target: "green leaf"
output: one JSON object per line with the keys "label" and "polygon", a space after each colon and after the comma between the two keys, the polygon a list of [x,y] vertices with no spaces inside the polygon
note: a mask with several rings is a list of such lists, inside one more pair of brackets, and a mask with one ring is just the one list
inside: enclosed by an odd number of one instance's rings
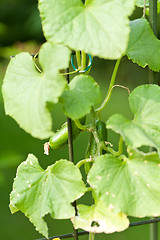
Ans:
{"label": "green leaf", "polygon": [[90,112],[92,106],[97,104],[100,102],[101,98],[101,94],[100,89],[98,85],[94,80],[92,77],[85,75],[78,75],[80,76],[76,76],[71,82],[70,81],[69,88],[65,90],[60,100],[62,102],[64,109],[65,114],[74,120],[82,117],[88,113]]}
{"label": "green leaf", "polygon": [[86,52],[103,58],[116,59],[121,57],[126,50],[129,34],[128,17],[132,12],[134,8],[134,0],[127,1],[123,0],[93,0],[84,5],[81,0],[69,0],[65,1],[47,0],[39,0],[39,7],[42,23],[44,34],[47,40],[54,42],[62,43],[68,46],[72,49],[78,50],[82,50]]}
{"label": "green leaf", "polygon": [[160,158],[156,152],[145,154],[141,152],[135,151],[130,151],[129,156],[130,158],[123,161],[120,160],[114,156],[108,154],[99,156],[95,158],[95,162],[92,167],[89,173],[88,177],[88,181],[91,186],[94,190],[95,201],[99,201],[99,199],[104,202],[108,207],[116,212],[120,212],[121,211],[130,216],[139,217],[154,216],[156,217],[160,215]]}
{"label": "green leaf", "polygon": [[159,112],[160,106],[160,87],[156,85],[143,85],[138,87],[130,94],[129,99],[130,106],[134,116],[133,120],[128,119],[119,114],[116,114],[110,117],[107,122],[107,127],[120,134],[127,145],[133,148],[137,148],[143,145],[155,147],[158,151],[160,155],[160,110]]}
{"label": "green leaf", "polygon": [[157,39],[154,34],[151,28],[149,22],[144,18],[140,18],[142,19],[137,19],[131,22],[130,24],[131,30],[128,47],[126,52],[129,59],[130,59],[135,63],[142,67],[146,67],[148,64],[148,67],[154,71],[159,71],[160,69],[160,40]]}
{"label": "green leaf", "polygon": [[91,206],[79,205],[77,207],[78,211],[78,215],[71,219],[74,225],[75,229],[81,228],[82,229],[89,232],[100,233],[105,232],[103,233],[108,233],[119,232],[124,230],[129,227],[129,221],[124,213],[114,213],[111,209],[107,208],[104,202],[98,201],[95,205]]}
{"label": "green leaf", "polygon": [[27,53],[22,53],[13,58],[12,59],[9,65],[4,79],[3,88],[3,96],[5,104],[5,112],[16,120],[19,125],[27,132],[31,134],[32,136],[41,139],[49,138],[52,134],[52,121],[48,106],[48,103],[57,103],[59,98],[64,90],[67,84],[65,78],[59,74],[59,70],[65,68],[69,66],[70,54],[70,50],[64,46],[58,45],[53,45],[49,43],[45,43],[42,47],[39,54],[39,61],[44,72],[42,73],[38,72],[35,66],[33,58]]}
{"label": "green leaf", "polygon": [[48,236],[48,229],[43,217],[49,213],[50,213],[53,218],[60,219],[65,219],[73,217],[75,214],[74,208],[71,203],[82,196],[86,190],[85,186],[82,180],[82,177],[78,168],[72,163],[66,160],[61,160],[50,166],[45,170],[42,169],[39,164],[37,159],[34,155],[30,154],[25,162],[22,163],[18,168],[16,177],[14,181],[13,188],[10,197],[10,207],[12,214],[19,210],[25,214],[34,225],[38,231],[42,234],[47,238]]}

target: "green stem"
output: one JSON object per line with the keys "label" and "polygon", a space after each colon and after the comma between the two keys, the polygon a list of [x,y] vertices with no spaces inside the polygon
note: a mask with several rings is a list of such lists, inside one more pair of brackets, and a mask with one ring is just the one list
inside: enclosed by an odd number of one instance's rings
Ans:
{"label": "green stem", "polygon": [[[71,119],[67,117],[68,134],[68,143],[69,157],[69,161],[73,163],[74,163],[73,145],[73,139],[72,130],[72,126]],[[74,240],[78,240],[78,230],[73,227],[74,239]],[[77,215],[77,205],[75,200],[72,204],[72,206],[73,206],[75,210],[75,214]],[[68,85],[70,81],[69,76],[70,75],[67,75],[65,76],[68,83]],[[70,72],[69,71],[69,68],[65,70],[66,73]]]}
{"label": "green stem", "polygon": [[103,147],[104,143],[102,141],[97,144],[97,149],[96,154],[97,156],[102,154],[102,150],[105,149]]}
{"label": "green stem", "polygon": [[145,17],[146,13],[145,15],[146,11],[146,0],[144,0],[144,6],[143,11],[143,15],[144,19]]}
{"label": "green stem", "polygon": [[109,152],[113,155],[117,157],[121,155],[123,152],[123,140],[121,136],[120,135],[119,146],[118,151],[113,150],[112,148],[108,147],[103,144],[103,149]]}
{"label": "green stem", "polygon": [[111,96],[112,91],[116,77],[118,69],[120,64],[121,59],[122,58],[118,59],[115,65],[113,73],[111,79],[107,95],[101,106],[97,109],[96,110],[99,114],[106,106]]}
{"label": "green stem", "polygon": [[81,70],[87,69],[86,68],[86,54],[83,50],[81,54],[82,54],[81,68]]}
{"label": "green stem", "polygon": [[[157,0],[149,0],[149,21],[152,29],[156,37],[157,35]],[[150,240],[158,240],[158,223],[155,223],[150,225]],[[149,73],[149,83],[157,83],[158,81],[158,75],[157,73],[150,70]]]}
{"label": "green stem", "polygon": [[36,59],[38,54],[39,53],[35,54],[34,59],[34,64],[37,70],[41,73],[43,73],[43,71],[37,66],[36,61]]}
{"label": "green stem", "polygon": [[157,35],[157,0],[149,0],[149,21],[152,29],[156,37]]}
{"label": "green stem", "polygon": [[[149,0],[149,21],[152,29],[156,37],[157,37],[157,0]],[[151,84],[156,83],[154,84],[158,83],[158,73],[156,72],[151,71],[153,70],[149,70],[149,83]]]}
{"label": "green stem", "polygon": [[75,165],[79,168],[86,163],[90,162],[94,162],[95,161],[91,158],[87,158],[89,159],[84,159],[80,161]]}
{"label": "green stem", "polygon": [[119,149],[117,153],[119,157],[123,152],[123,141],[122,136],[120,136],[119,143]]}
{"label": "green stem", "polygon": [[82,125],[79,120],[79,119],[73,121],[75,122],[75,123],[78,128],[83,131],[88,130],[89,132],[90,125]]}
{"label": "green stem", "polygon": [[61,75],[65,75],[64,76],[76,73],[80,70],[76,70],[68,73],[61,73]]}
{"label": "green stem", "polygon": [[112,155],[116,156],[117,154],[117,152],[111,148],[109,147],[104,146],[104,150],[106,150],[106,151],[111,153]]}
{"label": "green stem", "polygon": [[158,240],[158,222],[150,224],[150,240]]}
{"label": "green stem", "polygon": [[41,73],[43,73],[43,71],[39,68],[35,62],[34,63],[34,64],[37,70]]}
{"label": "green stem", "polygon": [[89,240],[94,240],[95,237],[95,233],[90,232],[89,235]]}
{"label": "green stem", "polygon": [[100,140],[98,134],[98,133],[95,127],[94,128],[92,132],[94,136],[95,140],[98,146],[99,142],[100,144]]}
{"label": "green stem", "polygon": [[78,66],[76,67],[79,69],[81,69],[81,56],[80,51],[76,51],[76,55],[77,63]]}
{"label": "green stem", "polygon": [[93,107],[91,109],[91,113],[90,111],[91,115],[92,119],[93,117],[93,123],[95,127],[96,121],[96,113]]}

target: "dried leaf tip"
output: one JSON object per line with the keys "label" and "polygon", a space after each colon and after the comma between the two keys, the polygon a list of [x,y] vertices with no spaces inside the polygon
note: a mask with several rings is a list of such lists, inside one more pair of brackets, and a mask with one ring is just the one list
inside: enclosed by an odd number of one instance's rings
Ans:
{"label": "dried leaf tip", "polygon": [[[44,153],[45,155],[49,155],[50,146],[49,142],[46,142],[44,145]],[[57,239],[56,238],[56,240],[57,240]]]}

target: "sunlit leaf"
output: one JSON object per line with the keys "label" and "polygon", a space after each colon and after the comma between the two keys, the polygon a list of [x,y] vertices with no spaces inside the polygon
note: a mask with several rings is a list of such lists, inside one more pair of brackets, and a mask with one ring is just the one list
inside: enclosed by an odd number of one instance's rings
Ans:
{"label": "sunlit leaf", "polygon": [[53,218],[60,219],[65,219],[73,217],[75,213],[74,207],[70,204],[80,197],[85,193],[86,189],[81,176],[79,169],[72,163],[66,160],[61,160],[50,166],[45,170],[42,169],[39,164],[37,159],[34,155],[30,154],[25,162],[22,163],[18,168],[16,177],[14,181],[13,188],[10,197],[10,207],[12,214],[19,210],[25,214],[34,225],[38,231],[46,237],[48,237],[48,230],[47,225],[43,218],[46,214],[50,213]]}
{"label": "sunlit leaf", "polygon": [[128,17],[132,12],[134,8],[134,0],[127,1],[125,0],[96,0],[88,1],[88,5],[84,5],[81,0],[69,0],[65,1],[47,0],[39,0],[39,8],[42,21],[42,25],[45,36],[47,40],[54,42],[62,43],[68,46],[72,49],[78,50],[82,50],[88,53],[104,58],[115,59],[120,58],[126,49],[129,35],[129,21]]}
{"label": "sunlit leaf", "polygon": [[145,67],[147,66],[154,71],[159,71],[160,69],[160,40],[157,39],[154,34],[149,23],[145,18],[140,18],[142,19],[137,19],[131,22],[130,24],[131,30],[128,47],[127,50],[127,54],[128,58],[132,60],[133,62],[138,64],[140,66]]}
{"label": "sunlit leaf", "polygon": [[100,233],[105,232],[103,233],[108,233],[119,232],[125,230],[129,225],[129,221],[124,213],[114,213],[111,209],[107,208],[104,202],[101,201],[92,206],[79,205],[77,206],[78,210],[78,215],[71,219],[73,223],[75,228],[80,228],[84,230],[89,232]]}
{"label": "sunlit leaf", "polygon": [[63,46],[59,45],[53,45],[49,43],[45,43],[42,47],[39,54],[39,61],[43,70],[43,73],[38,72],[35,66],[33,58],[27,53],[22,53],[13,58],[12,59],[9,65],[4,79],[3,88],[3,96],[5,104],[5,112],[16,120],[19,125],[27,132],[31,134],[34,137],[41,139],[47,138],[52,135],[52,121],[49,109],[49,103],[57,103],[58,99],[61,95],[63,91],[66,86],[66,82],[64,78],[59,74],[59,70],[68,67],[70,58],[70,50]]}
{"label": "sunlit leaf", "polygon": [[159,112],[160,106],[160,87],[156,85],[143,85],[138,87],[130,94],[129,99],[130,106],[134,116],[133,120],[128,119],[119,114],[116,114],[110,117],[107,122],[107,127],[120,134],[123,138],[127,145],[133,148],[137,148],[143,145],[155,147],[160,154],[160,110]]}
{"label": "sunlit leaf", "polygon": [[88,177],[88,181],[91,186],[94,190],[95,201],[99,201],[99,199],[104,202],[111,209],[116,212],[120,212],[121,211],[130,216],[139,217],[154,216],[156,217],[160,215],[160,158],[156,152],[145,154],[141,152],[130,150],[129,155],[129,159],[126,158],[125,161],[120,160],[114,156],[108,154],[99,156],[95,158],[95,162],[92,167],[89,173]]}

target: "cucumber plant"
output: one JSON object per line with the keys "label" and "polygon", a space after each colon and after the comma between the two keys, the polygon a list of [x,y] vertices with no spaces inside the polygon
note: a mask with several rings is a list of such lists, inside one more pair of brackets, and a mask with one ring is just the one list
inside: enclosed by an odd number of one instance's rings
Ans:
{"label": "cucumber plant", "polygon": [[[131,22],[129,18],[133,12],[136,5],[145,8],[143,1],[137,0],[87,0],[83,1],[79,0],[39,0],[38,5],[42,22],[43,31],[46,41],[41,47],[38,56],[40,68],[36,64],[35,59],[28,52],[21,53],[12,58],[7,69],[2,88],[5,108],[5,112],[16,120],[19,126],[34,137],[47,141],[53,150],[49,154],[68,143],[68,131],[66,123],[58,132],[54,133],[52,127],[51,106],[57,103],[61,103],[65,117],[72,120],[73,139],[81,132],[88,132],[90,136],[86,154],[76,165],[66,159],[61,159],[48,167],[44,170],[39,164],[38,160],[33,154],[29,154],[27,159],[18,166],[16,177],[13,184],[13,189],[10,195],[10,209],[12,213],[20,211],[25,214],[41,234],[48,238],[48,228],[44,218],[48,213],[55,219],[70,219],[75,229],[83,229],[90,232],[89,238],[94,240],[94,234],[103,232],[107,234],[125,230],[129,225],[128,216],[139,217],[155,217],[160,216],[160,87],[155,84],[147,84],[139,86],[132,91],[129,96],[129,104],[134,117],[130,120],[119,114],[115,114],[105,120],[101,121],[101,111],[107,111],[106,107],[112,95],[112,91],[115,86],[116,75],[122,58],[126,56],[134,62],[143,68],[147,66],[153,71],[160,71],[160,41],[156,38],[148,21],[144,16]],[[90,55],[90,62],[95,56],[109,60],[117,60],[105,98],[102,102],[100,88],[95,79],[89,75],[90,67],[86,61]],[[115,150],[107,136],[107,129],[110,129],[120,135],[118,152]],[[90,206],[81,204],[74,207],[72,203],[79,199],[89,190],[93,200]],[[69,84],[65,78],[74,72],[63,71],[70,67],[70,61],[73,57],[78,62],[74,70],[75,76]],[[84,166],[87,177],[83,181],[81,170]],[[85,124],[84,118],[91,115],[91,122]],[[148,146],[148,152],[144,153],[139,147]],[[127,155],[123,151],[124,142],[127,149]],[[55,115],[53,122],[57,120]]]}

